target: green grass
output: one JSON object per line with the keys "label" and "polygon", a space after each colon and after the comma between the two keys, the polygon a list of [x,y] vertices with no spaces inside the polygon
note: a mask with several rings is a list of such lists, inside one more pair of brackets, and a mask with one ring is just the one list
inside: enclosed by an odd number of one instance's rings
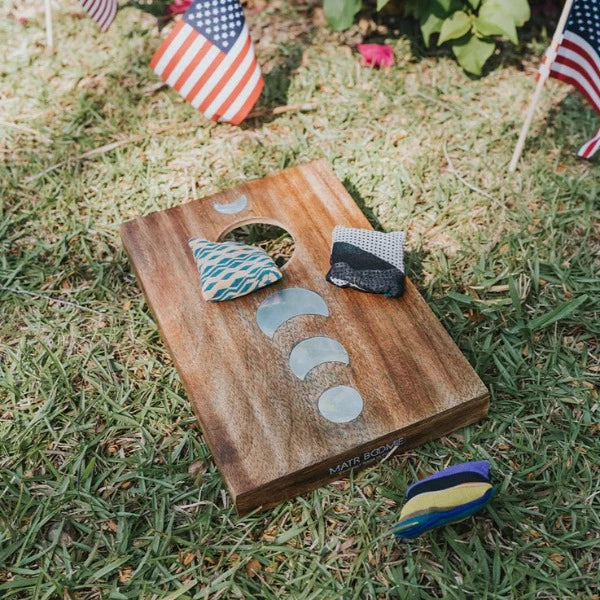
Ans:
{"label": "green grass", "polygon": [[[387,72],[363,69],[335,35],[312,27],[309,15],[280,3],[251,18],[268,86],[259,106],[264,114],[238,128],[208,123],[171,90],[151,90],[157,80],[147,65],[159,41],[152,17],[132,7],[123,8],[110,32],[102,36],[72,0],[55,4],[56,53],[45,54],[42,4],[5,1],[0,22],[0,184],[3,192],[0,225],[0,594],[3,599],[82,598],[286,598],[303,599],[446,598],[591,599],[599,596],[600,538],[599,494],[600,254],[599,163],[578,161],[573,152],[598,128],[598,118],[570,88],[550,81],[539,108],[519,171],[511,178],[506,169],[534,82],[533,73],[544,40],[524,46],[525,62],[509,48],[494,58],[495,68],[480,80],[467,78],[448,55],[427,56],[413,32],[391,38],[398,62]],[[318,157],[325,157],[374,225],[408,231],[409,274],[491,391],[491,411],[484,421],[264,513],[237,518],[126,259],[117,233],[120,222]],[[482,514],[405,544],[388,536],[409,482],[448,464],[471,459],[489,459],[499,493]],[[272,106],[314,103],[314,110],[269,116]],[[115,142],[120,146],[80,158],[85,153]],[[23,14],[30,19],[25,28],[14,17]]]}

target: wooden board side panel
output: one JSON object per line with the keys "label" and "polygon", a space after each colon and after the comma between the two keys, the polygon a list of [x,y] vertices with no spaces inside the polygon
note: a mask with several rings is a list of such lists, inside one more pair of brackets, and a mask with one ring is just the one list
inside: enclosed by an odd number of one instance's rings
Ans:
{"label": "wooden board side panel", "polygon": [[352,471],[356,471],[374,465],[389,456],[402,453],[481,420],[488,414],[489,404],[489,396],[485,395],[433,419],[429,421],[421,422],[405,429],[392,432],[381,438],[373,440],[342,454],[332,457],[327,461],[273,482],[267,486],[256,489],[234,498],[239,513],[243,515],[259,507],[263,509],[270,508],[291,497],[306,493],[327,483],[345,477]]}

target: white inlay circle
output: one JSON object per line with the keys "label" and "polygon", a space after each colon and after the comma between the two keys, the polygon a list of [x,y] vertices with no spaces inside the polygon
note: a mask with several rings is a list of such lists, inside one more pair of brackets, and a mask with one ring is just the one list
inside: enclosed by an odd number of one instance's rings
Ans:
{"label": "white inlay circle", "polygon": [[356,419],[361,413],[363,409],[363,401],[358,391],[349,386],[340,385],[328,389],[319,397],[318,406],[319,411],[323,417],[335,423],[345,423]]}

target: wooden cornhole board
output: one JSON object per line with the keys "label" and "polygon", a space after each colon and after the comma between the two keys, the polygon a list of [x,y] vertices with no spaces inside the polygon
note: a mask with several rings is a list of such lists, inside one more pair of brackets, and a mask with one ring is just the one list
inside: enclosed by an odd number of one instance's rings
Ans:
{"label": "wooden cornhole board", "polygon": [[[325,161],[304,164],[171,209],[156,212],[123,224],[120,231],[127,253],[161,333],[179,373],[210,448],[240,514],[260,507],[267,508],[384,457],[396,448],[407,449],[481,419],[488,412],[488,393],[482,382],[410,281],[401,300],[334,287],[324,280],[329,264],[332,228],[337,224],[362,228],[372,227]],[[215,241],[238,226],[255,222],[273,223],[289,231],[295,240],[295,252],[283,269],[283,280],[249,295],[227,302],[205,302],[201,297],[199,275],[186,240],[193,235]],[[301,315],[286,321],[270,340],[257,326],[257,306],[275,291],[292,287],[306,288],[320,294],[329,307],[329,316]],[[287,360],[296,343],[311,336],[328,336],[340,342],[348,352],[349,365],[329,361],[316,367],[302,380],[293,374]],[[364,403],[362,413],[350,423],[335,423],[322,417],[317,402],[324,390],[337,385],[348,385],[359,391]],[[249,200],[246,209],[236,214],[222,214],[213,205],[231,203],[242,194]]]}

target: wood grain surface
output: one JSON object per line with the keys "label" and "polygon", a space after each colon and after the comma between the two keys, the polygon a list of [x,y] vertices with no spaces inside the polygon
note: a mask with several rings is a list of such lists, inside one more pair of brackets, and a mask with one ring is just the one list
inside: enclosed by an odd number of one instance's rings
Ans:
{"label": "wood grain surface", "polygon": [[[371,229],[370,224],[326,163],[321,160],[298,166],[177,207],[153,213],[121,225],[121,234],[128,256],[216,461],[239,512],[269,507],[378,459],[396,447],[409,448],[481,419],[488,411],[488,394],[484,385],[410,281],[400,300],[338,288],[327,283],[332,229],[336,224]],[[289,231],[295,240],[295,253],[283,269],[284,278],[278,283],[233,301],[212,303],[202,301],[199,275],[186,240],[193,235],[216,241],[237,226],[254,222],[272,223]],[[264,298],[285,287],[303,287],[318,292],[328,304],[330,317],[301,315],[284,323],[271,340],[257,327],[256,309]],[[327,363],[314,368],[302,382],[289,370],[288,355],[300,340],[319,334],[339,340],[349,353],[350,364]],[[359,391],[365,404],[362,414],[351,423],[335,424],[321,417],[316,405],[321,392],[334,385],[351,385]],[[212,203],[230,203],[242,193],[249,199],[247,209],[233,216],[216,212]]]}

